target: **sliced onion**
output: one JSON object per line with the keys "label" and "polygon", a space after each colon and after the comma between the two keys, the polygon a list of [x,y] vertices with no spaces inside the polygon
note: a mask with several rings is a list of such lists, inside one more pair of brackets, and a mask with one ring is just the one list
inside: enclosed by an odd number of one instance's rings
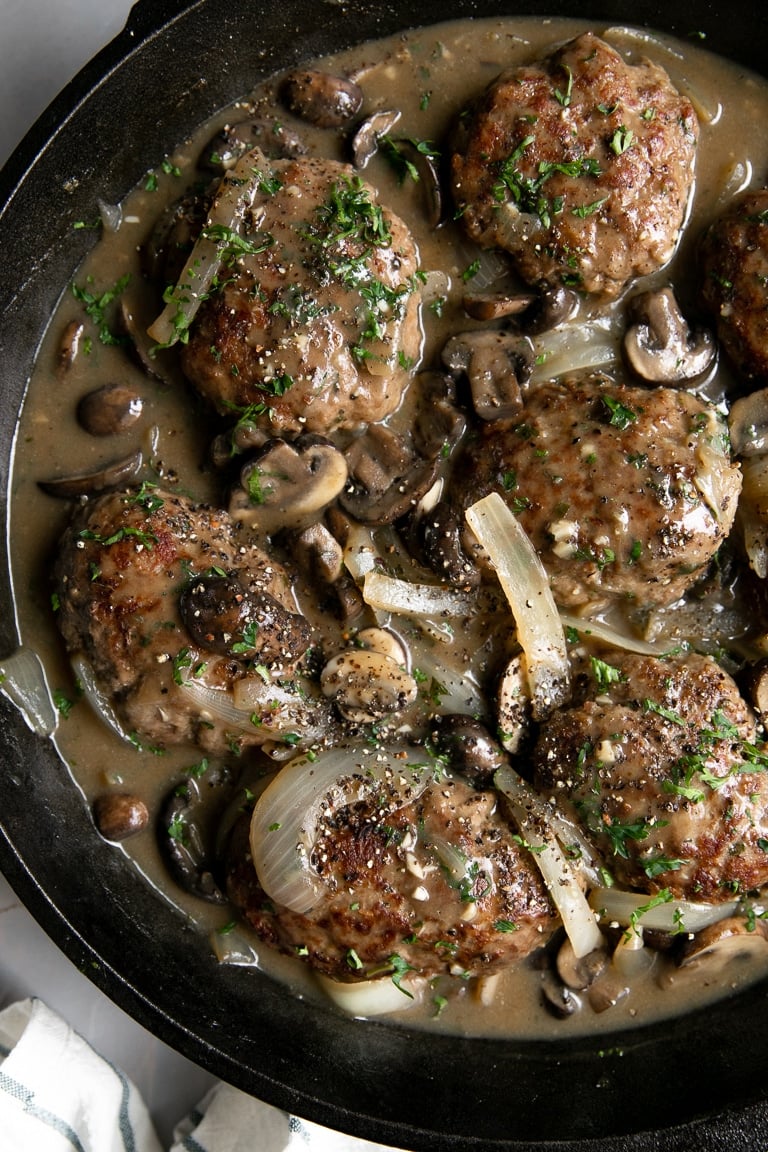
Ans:
{"label": "sliced onion", "polygon": [[768,454],[741,459],[742,489],[738,505],[739,517],[744,537],[744,543],[751,568],[761,580],[768,576]]}
{"label": "sliced onion", "polygon": [[671,900],[653,905],[644,912],[640,911],[654,900],[650,895],[629,892],[614,888],[598,888],[592,890],[589,896],[589,904],[600,916],[603,922],[615,922],[623,926],[633,925],[668,932],[687,932],[694,933],[735,913],[739,906],[739,901],[731,901],[720,904],[697,903],[684,900]]}
{"label": "sliced onion", "polygon": [[613,322],[599,320],[568,324],[534,338],[535,366],[531,375],[530,385],[534,386],[573,372],[610,366],[621,359],[621,330],[614,318]]}
{"label": "sliced onion", "polygon": [[390,977],[346,983],[334,980],[321,973],[316,973],[317,980],[324,992],[338,1007],[351,1016],[361,1018],[383,1015],[410,1008],[419,1002],[423,982],[408,975],[398,979],[399,988]]}
{"label": "sliced onion", "polygon": [[373,570],[381,558],[375,543],[371,529],[362,525],[351,524],[349,528],[344,548],[344,563],[356,583],[361,584],[367,573]]}
{"label": "sliced onion", "polygon": [[657,955],[655,951],[645,946],[642,927],[638,927],[635,931],[622,935],[614,951],[611,962],[613,969],[626,979],[634,980],[648,972],[653,965]]}
{"label": "sliced onion", "polygon": [[604,31],[603,36],[605,40],[631,41],[644,47],[651,46],[656,50],[664,51],[679,61],[683,59],[682,53],[664,40],[653,34],[634,27],[626,26],[611,26]]}
{"label": "sliced onion", "polygon": [[448,662],[446,654],[447,646],[445,642],[440,641],[440,647],[436,652],[434,643],[421,643],[417,641],[411,644],[411,657],[413,666],[423,675],[433,681],[436,691],[432,694],[440,699],[433,710],[446,714],[454,712],[468,715],[481,716],[486,713],[487,707],[482,689],[474,672],[470,669],[458,670]]}
{"label": "sliced onion", "polygon": [[207,236],[212,229],[220,227],[237,232],[241,226],[246,211],[254,202],[262,177],[257,165],[264,156],[257,150],[251,150],[243,155],[232,169],[226,172],[218,188],[205,223],[164,309],[148,329],[149,335],[161,347],[169,347],[177,342],[189,328],[202,302],[208,294],[221,263],[223,244]]}
{"label": "sliced onion", "polygon": [[668,646],[659,645],[619,631],[608,624],[587,618],[575,616],[561,610],[560,617],[562,622],[565,627],[576,631],[588,638],[592,638],[617,648],[639,654],[660,658],[668,654]]}
{"label": "sliced onion", "polygon": [[569,666],[564,630],[549,584],[546,572],[528,536],[498,493],[492,493],[466,510],[466,518],[478,541],[489,556],[508,601],[517,626],[518,639],[523,650],[523,665],[529,684],[534,719],[543,719],[567,700],[569,692]]}
{"label": "sliced onion", "polygon": [[727,440],[725,425],[714,411],[710,409],[707,434],[697,437],[696,457],[697,467],[694,483],[716,521],[722,521],[724,508],[729,504],[727,498],[732,491],[732,479],[727,474],[724,466],[730,463],[729,453],[725,446]]}
{"label": "sliced onion", "polygon": [[95,714],[115,733],[123,740],[130,741],[130,736],[119,720],[109,699],[97,679],[91,664],[81,652],[72,657],[72,666],[85,697]]}
{"label": "sliced onion", "polygon": [[235,927],[230,929],[213,931],[210,937],[212,948],[219,963],[235,966],[251,967],[258,966],[259,960],[258,954],[247,937]]}
{"label": "sliced onion", "polygon": [[504,765],[495,773],[494,784],[507,797],[514,817],[526,842],[534,849],[532,856],[540,870],[549,894],[559,913],[576,957],[580,958],[603,946],[603,938],[594,913],[566,858],[549,823],[540,818],[542,801],[525,783],[509,765]]}
{"label": "sliced onion", "polygon": [[475,597],[443,586],[416,583],[389,576],[377,570],[371,570],[365,574],[363,584],[363,596],[367,604],[375,609],[409,617],[464,617],[471,615],[476,603]]}
{"label": "sliced onion", "polygon": [[22,646],[0,663],[0,689],[19,709],[28,727],[37,735],[50,736],[57,727],[58,717],[42,663],[37,654],[29,648]]}
{"label": "sliced onion", "polygon": [[277,903],[301,914],[309,912],[321,898],[326,886],[311,866],[310,859],[320,821],[328,811],[342,808],[366,798],[374,788],[384,788],[404,805],[417,798],[426,787],[431,777],[431,767],[422,761],[409,763],[410,751],[403,747],[371,748],[341,746],[321,753],[314,759],[307,756],[298,757],[282,768],[257,801],[252,817],[250,835],[251,853],[260,884],[268,896]]}
{"label": "sliced onion", "polygon": [[185,679],[181,687],[195,702],[202,716],[221,721],[234,730],[252,733],[262,729],[265,739],[288,734],[298,734],[304,739],[316,739],[323,731],[321,716],[316,716],[312,700],[308,703],[297,690],[274,683],[265,683],[258,675],[236,681],[231,692],[223,689],[213,688],[194,678]]}

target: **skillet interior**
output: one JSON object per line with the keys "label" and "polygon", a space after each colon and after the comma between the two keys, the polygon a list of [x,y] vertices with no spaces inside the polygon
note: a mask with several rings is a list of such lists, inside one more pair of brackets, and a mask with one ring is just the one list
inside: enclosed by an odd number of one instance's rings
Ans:
{"label": "skillet interior", "polygon": [[[260,974],[218,967],[202,941],[95,832],[87,810],[50,744],[34,738],[5,698],[0,700],[0,731],[4,753],[0,789],[0,866],[31,911],[73,961],[125,1010],[183,1054],[254,1095],[334,1128],[408,1149],[553,1149],[593,1149],[634,1148],[754,1148],[768,1141],[768,1110],[760,1103],[766,1091],[759,1053],[768,1025],[768,999],[765,985],[673,1023],[580,1041],[517,1044],[414,1034],[385,1024],[352,1022],[298,1000]],[[352,0],[343,6],[286,0],[278,7],[246,0],[200,0],[196,3],[139,1],[127,30],[79,75],[36,125],[0,176],[0,247],[5,268],[0,293],[1,434],[0,483],[7,494],[15,421],[37,346],[57,300],[91,239],[70,225],[90,212],[97,196],[118,201],[188,128],[249,89],[258,78],[292,62],[418,23],[454,17],[509,14],[504,2],[424,2],[416,12],[410,4]],[[705,32],[707,45],[759,71],[768,32],[768,11],[747,0],[731,0],[726,18],[709,3],[598,2],[588,10],[595,22],[647,23],[676,33]],[[5,655],[17,645],[7,571],[0,586],[0,644]],[[517,4],[519,13],[581,15],[567,0]],[[715,1121],[654,1136],[636,1135],[708,1118],[728,1106],[732,1110]]]}

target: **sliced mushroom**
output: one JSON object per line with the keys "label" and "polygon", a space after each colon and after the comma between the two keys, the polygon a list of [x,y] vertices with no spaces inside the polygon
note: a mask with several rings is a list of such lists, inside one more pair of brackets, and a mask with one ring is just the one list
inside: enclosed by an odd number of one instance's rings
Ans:
{"label": "sliced mushroom", "polygon": [[476,588],[481,582],[480,572],[463,548],[464,519],[457,509],[445,501],[439,501],[434,508],[420,516],[418,527],[419,550],[425,563],[440,577],[454,587],[465,589]]}
{"label": "sliced mushroom", "polygon": [[731,444],[733,451],[740,456],[764,455],[768,449],[768,388],[764,388],[736,400],[731,407],[728,419]]}
{"label": "sliced mushroom", "polygon": [[235,458],[262,449],[269,439],[268,433],[250,421],[244,420],[239,422],[233,427],[215,437],[209,449],[209,457],[213,466],[219,470],[223,470],[229,467]]}
{"label": "sliced mushroom", "polygon": [[570,988],[579,991],[588,989],[605,969],[608,963],[608,955],[605,949],[597,949],[580,958],[576,957],[570,940],[566,937],[558,951],[556,959],[557,972],[564,984]]}
{"label": "sliced mushroom", "polygon": [[571,319],[579,307],[579,298],[576,292],[562,285],[544,287],[535,294],[529,306],[515,317],[514,328],[525,335],[532,336],[548,332]]}
{"label": "sliced mushroom", "polygon": [[291,442],[281,439],[269,439],[259,452],[242,467],[239,488],[232,495],[229,512],[235,519],[260,529],[269,534],[285,528],[302,528],[319,519],[324,509],[338,497],[346,484],[348,473],[346,458],[331,442],[320,436],[306,434]]}
{"label": "sliced mushroom", "polygon": [[365,168],[369,162],[379,149],[379,144],[382,137],[388,134],[400,118],[401,112],[393,109],[377,111],[363,120],[357,128],[352,139],[351,146],[353,162],[357,168]]}
{"label": "sliced mushroom", "polygon": [[349,480],[339,501],[344,510],[361,523],[369,525],[381,525],[391,523],[403,516],[416,505],[432,484],[438,471],[438,460],[424,459],[411,453],[385,425],[371,424],[363,435],[354,440],[345,454],[349,473]]}
{"label": "sliced mushroom", "polygon": [[681,312],[672,287],[667,287],[659,290],[644,292],[634,297],[629,303],[630,325],[625,333],[624,350],[629,365],[638,376],[650,383],[679,383],[700,378],[714,365],[717,351],[716,341],[708,330],[702,329],[691,330]]}
{"label": "sliced mushroom", "polygon": [[278,119],[271,117],[252,117],[223,126],[203,148],[199,162],[200,166],[219,174],[232,168],[245,152],[257,147],[268,157],[278,159],[292,159],[306,154],[308,148],[299,135]]}
{"label": "sliced mushroom", "polygon": [[129,456],[87,472],[38,482],[40,488],[51,496],[68,499],[75,499],[109,490],[128,483],[136,477],[143,465],[143,452],[139,450]]}
{"label": "sliced mushroom", "polygon": [[118,383],[104,385],[89,392],[79,400],[76,411],[78,421],[84,429],[94,436],[102,437],[120,434],[133,426],[141,417],[143,410],[143,398],[129,385]]}
{"label": "sliced mushroom", "polygon": [[209,857],[198,822],[195,818],[195,808],[199,805],[200,797],[199,789],[195,781],[189,780],[171,791],[161,808],[158,824],[158,842],[161,853],[172,877],[183,890],[210,903],[223,904],[227,901],[214,878]]}
{"label": "sliced mushroom", "polygon": [[532,709],[528,677],[523,668],[521,655],[517,654],[510,659],[500,679],[497,691],[497,725],[503,747],[513,754],[519,752],[531,730]]}
{"label": "sliced mushroom", "polygon": [[134,358],[148,376],[168,386],[175,386],[175,380],[166,360],[164,360],[162,354],[157,355],[152,351],[155,345],[147,333],[147,325],[139,322],[132,309],[123,296],[120,301],[119,314],[121,329],[128,338]]}
{"label": "sliced mushroom", "polygon": [[[331,659],[321,673],[321,687],[324,695],[333,702],[341,715],[352,723],[373,723],[402,710],[415,701],[418,690],[416,681],[404,668],[406,654],[400,646],[393,648],[389,639],[386,646],[394,655],[387,654],[380,641],[373,647],[358,647],[346,649]],[[370,634],[379,633],[380,629],[370,629]]]}
{"label": "sliced mushroom", "polygon": [[408,177],[422,188],[426,218],[429,227],[435,229],[440,225],[443,215],[443,201],[440,177],[434,153],[427,144],[408,138],[393,139],[387,135],[382,141],[388,155],[401,174],[401,183]]}
{"label": "sliced mushroom", "polygon": [[681,968],[705,968],[712,976],[726,969],[734,960],[755,957],[768,958],[768,930],[763,920],[758,918],[751,922],[743,917],[728,917],[713,924],[694,934],[692,938],[686,940],[678,962]]}
{"label": "sliced mushroom", "polygon": [[298,69],[287,75],[281,86],[281,95],[289,111],[320,128],[334,128],[342,126],[359,112],[363,101],[363,92],[359,85],[342,77],[334,76],[322,71],[310,69]]}
{"label": "sliced mushroom", "polygon": [[60,342],[57,360],[59,375],[63,376],[71,369],[79,353],[86,326],[82,321],[72,320],[65,329]]}
{"label": "sliced mushroom", "polygon": [[613,1007],[630,994],[630,987],[627,981],[609,967],[600,976],[588,989],[588,998],[590,1006],[596,1013],[601,1013]]}
{"label": "sliced mushroom", "polygon": [[746,670],[743,678],[745,692],[762,721],[768,720],[768,658],[763,658]]}
{"label": "sliced mushroom", "polygon": [[445,366],[453,373],[466,373],[470,384],[473,406],[478,416],[485,421],[510,418],[519,412],[523,404],[522,389],[529,381],[534,365],[533,345],[528,338],[497,330],[477,330],[459,334],[451,338],[443,348],[442,359]]}
{"label": "sliced mushroom", "polygon": [[519,315],[526,312],[532,305],[537,297],[533,292],[518,293],[504,292],[465,293],[462,302],[465,312],[473,319],[484,322],[496,320]]}
{"label": "sliced mushroom", "polygon": [[565,1019],[573,1015],[581,1009],[581,1002],[572,989],[559,981],[554,973],[550,970],[545,970],[541,977],[541,986],[542,1000],[546,1009],[558,1019]]}
{"label": "sliced mushroom", "polygon": [[485,726],[471,716],[460,714],[450,714],[435,717],[430,734],[432,742],[440,754],[447,757],[452,768],[468,777],[479,786],[491,784],[495,772],[506,760],[503,750]]}
{"label": "sliced mushroom", "polygon": [[449,374],[428,371],[419,373],[415,376],[411,388],[416,395],[415,406],[416,411],[413,423],[413,444],[418,453],[426,458],[445,457],[459,441],[465,432],[467,424],[466,415],[457,407],[455,382]]}
{"label": "sliced mushroom", "polygon": [[341,577],[344,570],[344,556],[342,547],[325,525],[319,521],[292,537],[289,543],[292,555],[303,571],[312,581],[332,585]]}
{"label": "sliced mushroom", "polygon": [[236,578],[229,576],[207,575],[194,578],[182,592],[179,599],[179,610],[186,629],[196,644],[210,652],[271,664],[277,662],[294,662],[305,653],[310,643],[311,627],[301,614],[289,612],[269,593],[247,591]]}

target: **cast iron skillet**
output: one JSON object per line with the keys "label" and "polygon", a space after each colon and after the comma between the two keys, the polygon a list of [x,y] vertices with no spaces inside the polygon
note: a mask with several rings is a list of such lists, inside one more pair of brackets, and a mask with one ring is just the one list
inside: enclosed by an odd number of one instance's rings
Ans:
{"label": "cast iron skillet", "polygon": [[[50,744],[33,736],[10,704],[0,698],[0,867],[39,922],[80,969],[139,1022],[197,1063],[259,1098],[335,1129],[407,1149],[576,1151],[726,1149],[735,1152],[768,1145],[764,1044],[768,1029],[768,989],[762,984],[702,1012],[632,1032],[582,1040],[514,1043],[419,1035],[387,1024],[355,1022],[295,998],[262,974],[217,966],[206,943],[95,832],[86,807]],[[139,0],[126,30],[85,69],[42,117],[0,175],[0,366],[0,479],[6,495],[15,422],[38,343],[57,300],[92,239],[71,224],[91,214],[97,196],[115,203],[196,123],[242,94],[264,75],[298,60],[406,27],[456,16],[506,15],[511,6],[501,0],[424,0],[420,3],[349,0],[344,5],[283,0],[279,5],[248,0]],[[727,12],[706,0],[598,0],[572,7],[567,0],[519,0],[518,13],[587,16],[600,23],[646,24],[682,35],[705,33],[708,46],[756,70],[766,67],[768,7],[746,0],[728,0]],[[16,647],[11,590],[5,573],[0,590],[0,655]]]}

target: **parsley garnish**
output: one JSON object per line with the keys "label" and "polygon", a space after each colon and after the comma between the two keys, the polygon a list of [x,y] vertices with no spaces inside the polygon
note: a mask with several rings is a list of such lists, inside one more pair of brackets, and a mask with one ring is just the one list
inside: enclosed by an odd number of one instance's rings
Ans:
{"label": "parsley garnish", "polygon": [[603,690],[607,689],[611,684],[620,682],[625,678],[620,670],[598,658],[594,657],[590,657],[591,669],[599,688]]}
{"label": "parsley garnish", "polygon": [[608,411],[609,419],[609,424],[622,430],[626,428],[638,419],[638,413],[613,397],[603,395],[601,398],[603,404]]}
{"label": "parsley garnish", "polygon": [[[124,342],[123,338],[114,334],[109,327],[106,318],[106,313],[109,307],[124,291],[131,279],[130,274],[126,273],[110,288],[101,293],[94,293],[88,288],[80,286],[74,282],[70,285],[74,296],[84,307],[86,314],[92,321],[97,328],[100,341],[106,345],[118,345]],[[93,284],[93,278],[89,276],[86,283]]]}
{"label": "parsley garnish", "polygon": [[610,148],[617,156],[623,154],[631,147],[634,140],[634,134],[632,130],[628,129],[623,124],[616,129],[610,143]]}

